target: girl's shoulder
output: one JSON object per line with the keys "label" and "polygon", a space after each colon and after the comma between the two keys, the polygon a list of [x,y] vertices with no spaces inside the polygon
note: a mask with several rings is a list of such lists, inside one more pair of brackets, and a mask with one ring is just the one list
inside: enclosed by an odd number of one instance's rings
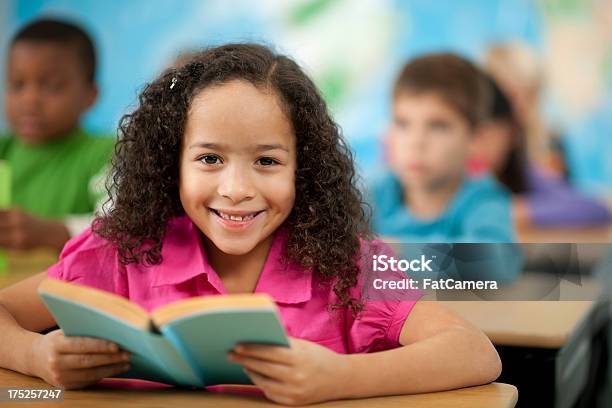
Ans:
{"label": "girl's shoulder", "polygon": [[109,241],[93,232],[91,227],[88,227],[80,233],[69,240],[65,245],[60,254],[60,259],[77,252],[84,252],[99,251],[103,250],[107,252],[111,244]]}
{"label": "girl's shoulder", "polygon": [[[118,248],[116,244],[97,234],[91,226],[90,226],[68,241],[65,245],[60,254],[60,260],[82,254],[86,254],[91,255],[96,254],[108,256],[109,255],[118,255]],[[166,228],[166,232],[163,237],[164,245],[184,246],[187,241],[192,241],[198,237],[194,233],[194,224],[185,216],[181,216],[167,221]],[[94,219],[94,224],[100,221]]]}
{"label": "girl's shoulder", "polygon": [[123,269],[118,261],[117,251],[117,247],[102,237],[94,233],[90,227],[89,227],[66,243],[60,254],[58,262],[50,267],[47,272],[47,276],[67,281],[81,282],[96,287],[104,286],[101,282],[97,282],[98,278],[105,275],[109,277],[119,272]]}
{"label": "girl's shoulder", "polygon": [[362,292],[367,292],[369,282],[378,277],[379,273],[374,268],[375,263],[374,260],[378,259],[382,256],[386,256],[387,258],[396,257],[394,250],[389,244],[378,238],[368,239],[360,238],[360,249],[357,255],[357,264],[359,268],[357,283],[356,288],[354,286],[352,296],[361,297],[368,294]]}
{"label": "girl's shoulder", "polygon": [[89,226],[80,233],[71,238],[64,246],[60,254],[60,259],[65,258],[73,254],[83,252],[91,253],[92,252],[103,252],[107,255],[109,251],[117,250],[116,246],[112,244],[106,239],[97,234],[93,231],[91,226]]}
{"label": "girl's shoulder", "polygon": [[361,237],[359,238],[360,244],[360,249],[359,253],[360,257],[370,257],[373,255],[380,255],[384,254],[389,255],[393,254],[393,249],[391,245],[380,238],[376,237],[368,239]]}

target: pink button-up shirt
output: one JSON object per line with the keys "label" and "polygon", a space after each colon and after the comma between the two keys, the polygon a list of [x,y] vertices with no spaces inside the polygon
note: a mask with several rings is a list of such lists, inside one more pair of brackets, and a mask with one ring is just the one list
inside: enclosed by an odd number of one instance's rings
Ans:
{"label": "pink button-up shirt", "polygon": [[[176,300],[198,296],[227,294],[222,281],[209,263],[200,239],[199,230],[186,215],[170,221],[163,242],[162,261],[159,265],[146,266],[135,264],[124,265],[119,262],[117,248],[104,239],[87,230],[67,243],[57,263],[49,268],[48,276],[97,288],[125,297],[150,311],[160,306]],[[416,300],[373,300],[362,299],[365,308],[356,319],[346,310],[331,310],[331,305],[339,303],[331,285],[309,270],[280,261],[288,230],[281,228],[275,233],[269,253],[254,291],[269,294],[277,304],[283,324],[289,336],[305,339],[320,344],[340,353],[372,352],[398,347],[401,329]],[[353,296],[359,298],[361,291],[358,284],[352,291]]]}

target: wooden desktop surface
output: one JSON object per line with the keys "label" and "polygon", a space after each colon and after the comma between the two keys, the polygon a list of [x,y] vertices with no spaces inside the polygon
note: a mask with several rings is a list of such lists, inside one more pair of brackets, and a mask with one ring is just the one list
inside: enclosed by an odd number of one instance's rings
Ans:
{"label": "wooden desktop surface", "polygon": [[497,300],[441,301],[446,307],[483,330],[495,345],[552,348],[560,348],[569,338],[583,320],[587,318],[602,290],[600,284],[591,278],[582,277],[580,284],[564,279],[560,280],[545,274],[524,272],[519,279],[505,292],[505,298],[510,300]]}
{"label": "wooden desktop surface", "polygon": [[[179,390],[171,388],[119,388],[126,380],[117,379],[106,380],[106,386],[97,386],[83,390],[65,391],[63,402],[28,403],[27,407],[50,407],[55,406],[68,407],[100,407],[111,406],[115,408],[127,407],[174,406],[183,408],[208,406],[213,407],[275,407],[279,406],[262,397],[230,394],[208,393],[198,390]],[[336,401],[308,406],[337,408],[348,407],[370,407],[453,408],[507,408],[514,407],[519,394],[514,386],[501,383],[493,383],[487,385],[443,392],[413,395],[372,398],[354,400]],[[27,376],[8,370],[0,369],[0,387],[31,388],[52,388],[40,379]],[[9,406],[5,402],[0,402],[0,406]],[[25,406],[22,402],[13,406]]]}
{"label": "wooden desktop surface", "polygon": [[58,254],[52,251],[46,250],[35,250],[33,251],[6,251],[8,262],[8,269],[0,272],[0,289],[27,278],[33,275],[44,271],[58,260]]}
{"label": "wooden desktop surface", "polygon": [[569,338],[574,330],[587,315],[593,305],[592,301],[459,301],[457,302],[443,302],[447,308],[479,327],[490,339],[496,345],[551,348],[560,348]]}
{"label": "wooden desktop surface", "polygon": [[517,237],[517,241],[523,243],[537,242],[544,243],[593,243],[612,242],[612,225],[595,226],[591,227],[571,228],[554,227],[550,228],[538,227],[518,223],[520,224],[515,225]]}

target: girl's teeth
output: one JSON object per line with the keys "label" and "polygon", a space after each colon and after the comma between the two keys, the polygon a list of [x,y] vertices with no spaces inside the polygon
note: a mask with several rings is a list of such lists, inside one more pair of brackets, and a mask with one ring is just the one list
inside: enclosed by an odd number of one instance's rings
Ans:
{"label": "girl's teeth", "polygon": [[235,216],[227,214],[221,213],[219,213],[223,219],[235,221],[245,221],[253,218],[255,214],[251,214],[243,217],[239,216]]}

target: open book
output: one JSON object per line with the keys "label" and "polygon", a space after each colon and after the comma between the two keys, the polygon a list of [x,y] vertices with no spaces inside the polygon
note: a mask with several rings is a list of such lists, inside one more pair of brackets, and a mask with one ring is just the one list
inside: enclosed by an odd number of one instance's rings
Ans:
{"label": "open book", "polygon": [[238,343],[255,343],[288,346],[289,342],[279,318],[275,303],[265,294],[226,295],[199,297],[176,301],[158,308],[149,314],[138,305],[120,296],[100,290],[55,279],[47,278],[38,286],[38,292],[66,336],[85,336],[105,339],[116,343],[122,348],[132,353],[130,370],[118,377],[136,378],[184,386],[204,386],[216,384],[251,384],[241,366],[227,360],[227,353]]}

